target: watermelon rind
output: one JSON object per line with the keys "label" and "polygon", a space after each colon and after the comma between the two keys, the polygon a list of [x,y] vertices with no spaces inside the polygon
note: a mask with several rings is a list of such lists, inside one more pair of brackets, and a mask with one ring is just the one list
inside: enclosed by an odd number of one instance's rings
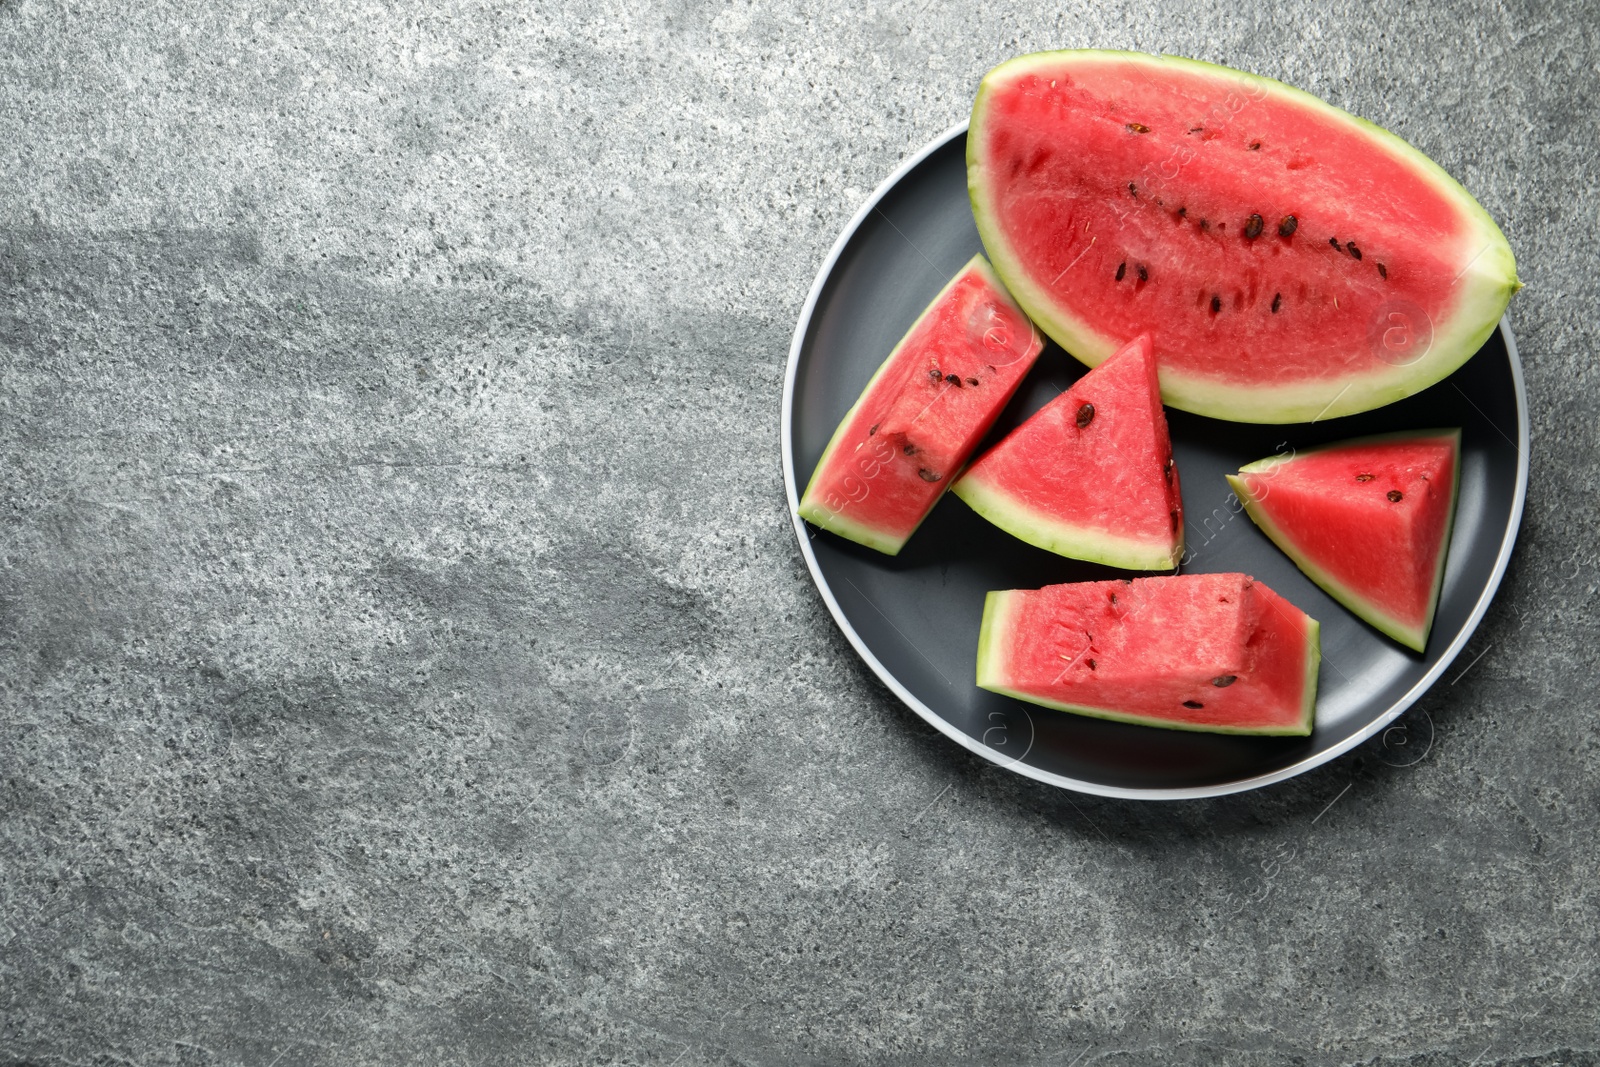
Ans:
{"label": "watermelon rind", "polygon": [[1188,723],[1118,711],[1114,709],[1054,701],[1004,686],[996,679],[1006,653],[1004,638],[1011,591],[992,591],[987,594],[979,639],[976,675],[976,683],[980,688],[1029,703],[1074,714],[1139,725],[1195,732],[1258,736],[1308,736],[1313,730],[1317,683],[1321,659],[1319,622],[1307,616],[1307,648],[1305,684],[1300,718],[1293,723],[1269,727],[1233,727]]}
{"label": "watermelon rind", "polygon": [[1153,544],[1114,534],[1104,530],[1067,523],[1021,504],[1012,496],[995,491],[979,479],[969,475],[958,479],[951,491],[984,518],[1017,538],[1044,550],[1063,556],[1130,570],[1170,570],[1177,566],[1183,552],[1181,535],[1175,548],[1168,542]]}
{"label": "watermelon rind", "polygon": [[1153,79],[1174,67],[1224,75],[1278,99],[1302,104],[1355,125],[1379,148],[1415,170],[1458,208],[1483,249],[1461,270],[1455,313],[1444,321],[1432,323],[1432,344],[1423,357],[1403,366],[1372,359],[1370,375],[1322,379],[1282,385],[1262,385],[1200,377],[1163,365],[1160,372],[1163,401],[1173,407],[1222,420],[1276,424],[1315,421],[1371,410],[1405,398],[1445,378],[1474,355],[1494,331],[1513,294],[1523,286],[1517,276],[1514,255],[1502,231],[1473,196],[1436,163],[1398,135],[1305,92],[1274,79],[1199,60],[1126,51],[1088,49],[1041,52],[1017,57],[992,69],[981,81],[971,113],[966,153],[970,199],[979,233],[994,269],[1034,323],[1078,360],[1093,368],[1113,354],[1125,339],[1105,335],[1059,306],[1031,277],[1005,239],[989,205],[988,179],[979,152],[987,104],[996,87],[1050,64],[1122,63],[1143,66]]}
{"label": "watermelon rind", "polygon": [[890,556],[896,556],[910,537],[899,537],[886,534],[879,530],[857,522],[840,513],[831,510],[819,500],[813,499],[803,500],[798,512],[801,518],[821,528],[846,539]]}
{"label": "watermelon rind", "polygon": [[[1459,428],[1416,431],[1399,431],[1346,440],[1295,454],[1304,456],[1330,448],[1380,444],[1400,440],[1452,439],[1457,455],[1452,477],[1451,496],[1445,529],[1432,580],[1432,591],[1423,627],[1414,627],[1396,619],[1353,591],[1307,557],[1298,548],[1288,534],[1270,519],[1258,498],[1238,475],[1227,475],[1227,480],[1252,520],[1275,545],[1288,556],[1306,576],[1351,612],[1381,632],[1414,651],[1424,653],[1441,592],[1443,574],[1452,534],[1460,487]],[[1241,467],[1241,474],[1263,473],[1295,457],[1273,456]]]}
{"label": "watermelon rind", "polygon": [[989,591],[986,596],[980,631],[977,655],[976,683],[980,688],[993,689],[993,685],[986,684],[986,678],[992,679],[999,664],[1005,661],[1005,649],[1001,647],[1008,629],[1004,623],[1014,591],[1004,590],[1000,591]]}
{"label": "watermelon rind", "polygon": [[1003,293],[1007,290],[983,254],[977,254],[952,276],[921,312],[863,387],[856,401],[841,419],[813,470],[796,512],[802,519],[842,537],[890,556],[897,556],[915,529],[902,536],[882,531],[852,520],[832,510],[813,495],[813,488],[854,420],[858,410],[883,374],[887,372],[924,319],[957,283],[971,271],[976,269],[993,288]]}

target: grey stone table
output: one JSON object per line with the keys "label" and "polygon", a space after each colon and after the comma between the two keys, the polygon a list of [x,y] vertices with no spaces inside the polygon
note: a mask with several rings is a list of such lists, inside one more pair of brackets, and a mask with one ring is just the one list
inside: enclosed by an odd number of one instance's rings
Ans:
{"label": "grey stone table", "polygon": [[[1153,2],[632,4],[82,3],[0,0],[0,1064],[920,1064],[1567,1065],[1600,1063],[1599,741],[1595,227],[1600,223],[1600,17],[1586,0],[1405,5],[1356,0],[1164,8]],[[851,653],[809,582],[785,512],[777,445],[781,377],[792,325],[819,262],[856,205],[900,159],[963,116],[981,72],[1020,50],[1112,45],[1196,55],[1287,79],[1399,131],[1465,181],[1510,235],[1527,288],[1512,305],[1532,401],[1532,481],[1521,542],[1501,596],[1453,675],[1408,718],[1409,750],[1370,746],[1287,785],[1217,801],[1155,805],[1094,800],[1035,785],[961,752],[900,706]]]}

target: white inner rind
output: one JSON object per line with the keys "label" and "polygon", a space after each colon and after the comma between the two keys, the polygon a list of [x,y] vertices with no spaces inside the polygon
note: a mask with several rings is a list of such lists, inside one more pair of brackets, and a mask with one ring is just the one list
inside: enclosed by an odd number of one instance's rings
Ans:
{"label": "white inner rind", "polygon": [[1067,523],[1029,507],[970,473],[957,480],[950,490],[985,519],[1023,541],[1059,555],[1132,570],[1169,570],[1176,567],[1182,555],[1182,538],[1157,541],[1141,540],[1099,529]]}

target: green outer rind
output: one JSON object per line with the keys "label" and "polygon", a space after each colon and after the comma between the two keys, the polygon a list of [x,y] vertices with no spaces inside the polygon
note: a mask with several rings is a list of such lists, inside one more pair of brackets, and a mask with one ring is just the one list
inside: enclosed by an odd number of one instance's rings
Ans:
{"label": "green outer rind", "polygon": [[1067,704],[1027,694],[1002,685],[994,678],[1004,660],[1005,643],[1003,639],[1012,591],[992,591],[987,594],[978,645],[976,683],[980,688],[1037,705],[1075,714],[1140,725],[1195,732],[1259,736],[1308,736],[1313,730],[1317,684],[1321,660],[1320,645],[1320,623],[1306,615],[1309,653],[1306,658],[1306,670],[1301,718],[1297,723],[1275,727],[1231,727],[1179,722],[1091,706]]}
{"label": "green outer rind", "polygon": [[1164,544],[1160,547],[1103,531],[1061,522],[1023,505],[970,475],[963,475],[949,490],[988,521],[1023,541],[1059,555],[1131,570],[1161,571],[1175,568],[1183,553],[1182,530],[1177,545],[1170,549]]}
{"label": "green outer rind", "polygon": [[855,402],[841,419],[812,472],[796,512],[804,520],[847,539],[895,557],[938,502],[937,495],[919,522],[903,536],[897,537],[848,519],[830,510],[812,495],[818,475],[825,468],[865,399],[933,308],[938,305],[953,286],[972,269],[977,269],[991,286],[1005,294],[1007,289],[991,265],[980,252],[954,274],[917,317],[862,389]]}
{"label": "green outer rind", "polygon": [[[1453,529],[1460,484],[1460,429],[1431,431],[1402,431],[1357,438],[1297,454],[1307,455],[1330,448],[1383,443],[1392,440],[1418,440],[1447,437],[1454,438],[1456,452],[1447,522],[1437,559],[1425,624],[1420,628],[1410,627],[1364,599],[1300,553],[1284,531],[1265,514],[1258,499],[1238,475],[1226,475],[1227,480],[1254,523],[1314,582],[1353,614],[1401,644],[1418,652],[1425,652],[1442,587],[1442,577]],[[1240,475],[1264,473],[1296,457],[1273,456],[1241,467]]]}
{"label": "green outer rind", "polygon": [[1296,423],[1342,416],[1381,407],[1415,393],[1445,378],[1475,354],[1494,330],[1514,293],[1523,286],[1517,277],[1514,256],[1502,231],[1471,194],[1431,159],[1397,135],[1296,88],[1273,79],[1198,60],[1113,50],[1064,50],[1023,55],[993,68],[981,81],[972,110],[966,149],[969,195],[980,236],[993,265],[1018,303],[1040,328],[1076,358],[1092,368],[1109,357],[1123,340],[1100,335],[1086,322],[1060,311],[1052,298],[1034,283],[1011,250],[986,204],[982,163],[977,157],[978,135],[994,85],[1034,66],[1070,57],[1076,62],[1135,62],[1155,68],[1168,63],[1235,78],[1242,84],[1299,103],[1355,124],[1379,147],[1415,169],[1458,206],[1484,246],[1457,278],[1465,283],[1457,298],[1457,313],[1444,323],[1432,323],[1433,339],[1427,352],[1417,361],[1399,367],[1372,356],[1375,375],[1318,380],[1294,385],[1258,386],[1184,374],[1162,366],[1160,373],[1163,401],[1176,408],[1228,421],[1263,423]]}

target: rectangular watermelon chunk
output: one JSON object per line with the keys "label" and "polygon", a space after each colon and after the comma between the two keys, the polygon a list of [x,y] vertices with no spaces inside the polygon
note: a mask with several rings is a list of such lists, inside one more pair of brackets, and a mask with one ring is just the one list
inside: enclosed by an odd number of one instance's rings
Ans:
{"label": "rectangular watermelon chunk", "polygon": [[835,431],[803,495],[797,512],[806,521],[878,551],[895,556],[936,504],[1015,391],[1042,349],[1043,340],[980,255],[974,257],[943,289],[887,357]]}
{"label": "rectangular watermelon chunk", "polygon": [[1312,729],[1320,651],[1318,623],[1266,586],[1242,573],[1169,576],[1048,586],[1041,589],[989,592],[978,642],[977,683],[981,688],[1068,712],[1159,727],[1238,734],[1307,735]]}

